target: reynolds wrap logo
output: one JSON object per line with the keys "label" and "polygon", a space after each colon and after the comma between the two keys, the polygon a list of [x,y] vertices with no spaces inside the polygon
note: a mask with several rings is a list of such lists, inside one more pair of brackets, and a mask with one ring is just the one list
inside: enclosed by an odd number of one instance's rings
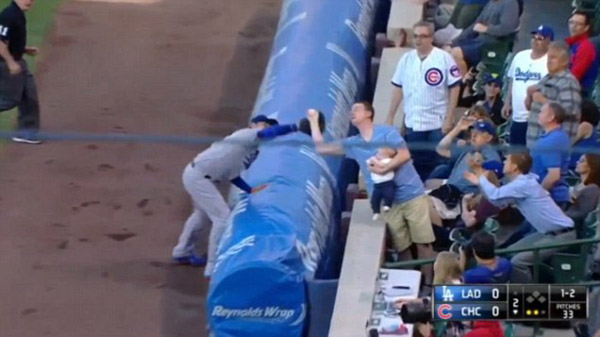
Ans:
{"label": "reynolds wrap logo", "polygon": [[[226,319],[240,319],[258,321],[268,321],[272,323],[282,323],[291,319],[299,312],[294,309],[284,308],[277,306],[256,307],[240,308],[228,308],[222,305],[218,305],[213,308],[211,315],[212,317]],[[299,317],[289,325],[296,325],[301,323],[304,319],[306,314],[305,305],[302,305]]]}
{"label": "reynolds wrap logo", "polygon": [[517,67],[515,70],[515,74],[514,76],[516,81],[520,81],[527,82],[530,80],[539,81],[542,79],[541,73],[535,72],[529,71],[531,70],[523,71],[519,68],[521,67]]}

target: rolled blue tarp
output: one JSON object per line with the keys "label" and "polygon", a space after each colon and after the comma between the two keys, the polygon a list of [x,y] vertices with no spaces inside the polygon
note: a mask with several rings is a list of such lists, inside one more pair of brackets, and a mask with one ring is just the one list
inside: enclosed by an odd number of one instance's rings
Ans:
{"label": "rolled blue tarp", "polygon": [[[267,142],[260,146],[258,157],[244,176],[251,186],[267,183],[269,188],[252,195],[241,195],[234,208],[229,225],[220,244],[217,261],[212,277],[207,303],[210,326],[216,337],[290,337],[301,336],[305,330],[307,309],[304,283],[305,279],[336,277],[340,262],[335,244],[338,238],[335,233],[339,225],[339,195],[336,180],[340,172],[342,157],[320,157],[313,149],[309,135],[296,133]],[[295,123],[305,116],[307,108],[316,108],[324,113],[328,124],[326,138],[343,138],[349,133],[351,105],[364,95],[370,58],[370,43],[377,0],[289,0],[284,2],[271,56],[253,113],[276,117],[280,123]]]}

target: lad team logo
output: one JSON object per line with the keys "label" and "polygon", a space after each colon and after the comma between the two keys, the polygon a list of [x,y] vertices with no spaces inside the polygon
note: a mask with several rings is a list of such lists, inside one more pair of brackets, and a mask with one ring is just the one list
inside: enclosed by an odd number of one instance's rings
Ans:
{"label": "lad team logo", "polygon": [[440,69],[434,68],[430,68],[425,74],[425,80],[428,85],[432,86],[436,86],[443,82],[443,74]]}

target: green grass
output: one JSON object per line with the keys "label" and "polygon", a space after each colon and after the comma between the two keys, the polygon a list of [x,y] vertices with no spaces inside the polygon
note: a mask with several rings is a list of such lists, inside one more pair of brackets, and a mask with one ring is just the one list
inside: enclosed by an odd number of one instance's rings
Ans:
{"label": "green grass", "polygon": [[[42,47],[43,39],[50,30],[53,19],[53,15],[60,4],[62,0],[36,0],[34,6],[30,11],[26,13],[28,25],[28,45]],[[17,114],[16,109],[0,113],[0,131],[5,131],[10,130],[14,127],[16,115]],[[42,48],[39,55],[34,58],[30,57],[26,57],[32,72],[35,72],[36,64],[40,57],[43,57],[44,51]],[[0,8],[4,8],[10,4],[11,0],[0,0]]]}

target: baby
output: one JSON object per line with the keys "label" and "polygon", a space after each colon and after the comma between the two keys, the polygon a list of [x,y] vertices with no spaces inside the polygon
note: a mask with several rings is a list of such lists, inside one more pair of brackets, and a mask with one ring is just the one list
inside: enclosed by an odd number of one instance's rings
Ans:
{"label": "baby", "polygon": [[[394,180],[394,172],[391,171],[383,175],[378,174],[371,172],[371,177],[374,184],[373,192],[371,198],[371,205],[374,215],[372,220],[378,220],[380,213],[382,200],[384,204],[383,209],[384,212],[389,211],[393,203],[396,187]],[[367,160],[367,163],[370,167],[374,165],[379,166],[385,165],[391,162],[392,158],[396,155],[396,150],[389,148],[380,148],[375,156],[372,157]]]}

